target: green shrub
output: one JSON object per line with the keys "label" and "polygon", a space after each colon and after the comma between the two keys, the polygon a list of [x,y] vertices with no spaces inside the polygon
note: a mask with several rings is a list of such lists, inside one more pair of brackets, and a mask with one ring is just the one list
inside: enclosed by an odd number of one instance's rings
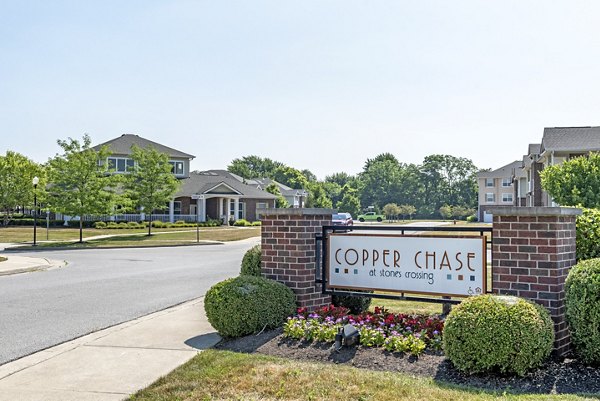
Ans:
{"label": "green shrub", "polygon": [[107,223],[106,223],[102,221],[99,221],[94,223],[94,228],[99,229],[103,229],[107,227]]}
{"label": "green shrub", "polygon": [[477,222],[478,220],[478,219],[475,215],[471,215],[466,218],[467,223],[468,222]]}
{"label": "green shrub", "polygon": [[[352,314],[360,314],[368,310],[370,306],[372,301],[371,297],[356,296],[344,295],[332,295],[332,301],[333,305],[338,306],[349,308]],[[355,292],[359,292],[372,293],[371,291],[365,291],[355,290]]]}
{"label": "green shrub", "polygon": [[151,222],[152,227],[155,228],[163,228],[165,224],[161,221],[159,220],[155,220]]}
{"label": "green shrub", "polygon": [[119,228],[118,223],[114,222],[108,222],[106,226],[106,228],[113,229]]}
{"label": "green shrub", "polygon": [[524,375],[527,370],[539,366],[543,360],[549,356],[552,349],[554,338],[553,323],[547,311],[542,307],[518,297],[505,296],[482,295],[466,299],[453,309],[447,317],[443,333],[443,345],[446,356],[459,370],[471,373],[494,371]]}
{"label": "green shrub", "polygon": [[[68,222],[68,226],[72,228],[78,228],[80,227],[80,223],[79,219],[69,220]],[[83,222],[82,226],[85,228],[91,228],[95,222],[89,221],[83,221]],[[38,219],[38,225],[40,221],[44,221],[45,220]]]}
{"label": "green shrub", "polygon": [[244,227],[252,225],[251,224],[251,223],[244,219],[238,219],[232,224],[235,226],[240,226]]}
{"label": "green shrub", "polygon": [[119,229],[125,229],[129,228],[128,224],[125,222],[120,222],[117,224]]}
{"label": "green shrub", "polygon": [[270,329],[278,327],[284,322],[287,317],[294,313],[296,307],[294,295],[291,289],[282,284],[265,278],[243,275],[215,284],[206,294],[204,303],[207,317],[212,326],[224,337],[238,337],[258,332],[264,329]]}
{"label": "green shrub", "polygon": [[576,254],[577,260],[585,260],[600,257],[600,210],[596,209],[588,209],[584,208],[582,214],[576,218]]}
{"label": "green shrub", "polygon": [[262,225],[261,221],[255,221],[251,223],[251,226],[260,226]]}
{"label": "green shrub", "polygon": [[144,226],[142,226],[136,222],[130,221],[132,222],[127,222],[127,227],[133,229],[141,228]]}
{"label": "green shrub", "polygon": [[252,248],[246,252],[242,260],[240,274],[244,275],[248,275],[260,277],[261,275],[261,249],[260,245],[257,245]]}
{"label": "green shrub", "polygon": [[586,363],[600,365],[600,259],[593,259],[580,262],[570,270],[565,286],[566,292],[566,315],[575,351],[580,358]]}

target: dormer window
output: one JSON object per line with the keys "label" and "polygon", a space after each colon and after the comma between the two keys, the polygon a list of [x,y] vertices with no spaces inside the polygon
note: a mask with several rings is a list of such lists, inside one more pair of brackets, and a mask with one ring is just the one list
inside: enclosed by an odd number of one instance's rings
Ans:
{"label": "dormer window", "polygon": [[176,175],[183,175],[184,173],[184,163],[180,161],[170,161],[169,163],[171,164],[172,168],[171,167],[171,172]]}

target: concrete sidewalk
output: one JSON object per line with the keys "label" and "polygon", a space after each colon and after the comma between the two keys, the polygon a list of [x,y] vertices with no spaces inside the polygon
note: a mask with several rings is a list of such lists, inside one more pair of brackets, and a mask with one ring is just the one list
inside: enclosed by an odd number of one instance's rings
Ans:
{"label": "concrete sidewalk", "polygon": [[23,273],[62,267],[66,266],[66,261],[55,260],[44,258],[35,257],[15,256],[4,253],[0,255],[8,260],[0,262],[0,276]]}
{"label": "concrete sidewalk", "polygon": [[55,401],[122,400],[158,379],[195,356],[201,350],[214,346],[221,339],[205,318],[203,298],[201,298],[79,338],[0,366],[0,401]]}

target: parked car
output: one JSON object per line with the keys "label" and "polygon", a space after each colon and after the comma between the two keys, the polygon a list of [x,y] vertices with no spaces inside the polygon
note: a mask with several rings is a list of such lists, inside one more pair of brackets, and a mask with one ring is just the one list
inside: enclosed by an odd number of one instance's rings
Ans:
{"label": "parked car", "polygon": [[377,214],[374,212],[368,212],[366,213],[358,216],[357,218],[360,222],[369,221],[375,221],[380,222],[384,220],[385,216],[381,214]]}
{"label": "parked car", "polygon": [[332,215],[332,225],[352,226],[353,224],[353,219],[350,213],[338,213]]}

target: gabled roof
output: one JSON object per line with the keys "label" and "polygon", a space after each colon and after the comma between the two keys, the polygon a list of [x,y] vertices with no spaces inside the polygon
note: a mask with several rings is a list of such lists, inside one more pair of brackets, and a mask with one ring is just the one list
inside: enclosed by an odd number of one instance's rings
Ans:
{"label": "gabled roof", "polygon": [[265,199],[276,199],[276,196],[267,192],[245,184],[232,177],[230,173],[224,174],[224,170],[211,170],[201,172],[195,171],[190,173],[190,177],[181,180],[181,186],[175,197],[198,195],[217,194],[230,195],[239,195],[244,198]]}
{"label": "gabled roof", "polygon": [[168,147],[133,134],[124,134],[119,137],[93,147],[94,150],[98,150],[101,146],[107,145],[112,154],[123,155],[127,155],[131,154],[131,149],[134,144],[143,149],[150,147],[154,148],[159,152],[168,154],[170,157],[179,158],[185,158],[192,159],[196,157],[172,148]]}
{"label": "gabled roof", "polygon": [[555,127],[545,128],[541,146],[541,152],[550,151],[568,151],[577,152],[600,151],[600,127],[595,127],[589,126],[587,127]]}
{"label": "gabled roof", "polygon": [[480,172],[477,175],[478,178],[510,178],[514,176],[517,171],[515,170],[519,169],[520,171],[522,164],[522,160],[518,160],[510,163],[497,169],[492,171],[488,171]]}
{"label": "gabled roof", "polygon": [[539,155],[541,152],[541,144],[529,144],[528,147],[528,155]]}

